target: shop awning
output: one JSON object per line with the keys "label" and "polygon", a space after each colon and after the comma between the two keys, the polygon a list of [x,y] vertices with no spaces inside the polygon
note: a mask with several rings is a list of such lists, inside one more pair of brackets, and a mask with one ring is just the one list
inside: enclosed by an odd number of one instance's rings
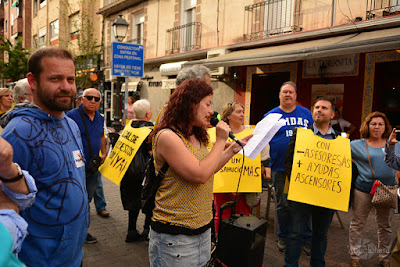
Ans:
{"label": "shop awning", "polygon": [[162,64],[159,69],[160,69],[160,74],[163,76],[170,76],[177,75],[182,68],[183,66],[187,61],[180,61],[182,62],[178,62]]}
{"label": "shop awning", "polygon": [[[139,82],[128,82],[128,92],[137,91],[137,89]],[[123,83],[121,87],[121,92],[125,92],[125,83]]]}
{"label": "shop awning", "polygon": [[245,50],[231,52],[231,53],[217,57],[203,60],[192,61],[184,64],[186,66],[198,64],[202,64],[208,67],[218,67],[222,66],[227,67],[278,63],[295,61],[307,59],[336,56],[349,54],[387,50],[400,49],[400,28],[386,29],[352,34],[296,43]]}

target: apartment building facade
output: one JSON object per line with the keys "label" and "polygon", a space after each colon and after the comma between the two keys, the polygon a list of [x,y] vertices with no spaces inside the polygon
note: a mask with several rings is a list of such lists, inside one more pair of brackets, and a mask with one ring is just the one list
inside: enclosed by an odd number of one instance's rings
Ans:
{"label": "apartment building facade", "polygon": [[[32,0],[32,25],[31,29],[32,39],[32,49],[53,46],[62,46],[71,50],[77,58],[75,65],[76,69],[78,91],[90,86],[97,85],[97,74],[101,53],[101,33],[102,17],[95,13],[100,8],[101,0]],[[92,73],[96,74],[94,80],[88,80]]]}
{"label": "apartment building facade", "polygon": [[[166,102],[174,85],[174,77],[182,67],[194,64],[204,64],[212,69],[215,92],[213,107],[219,112],[225,103],[235,100],[245,105],[246,124],[256,124],[267,111],[279,104],[278,93],[280,85],[288,79],[298,84],[298,104],[310,108],[317,97],[323,95],[331,97],[345,119],[359,126],[367,114],[374,110],[380,110],[386,113],[393,125],[400,125],[397,113],[400,109],[400,81],[396,71],[400,66],[400,0],[319,0],[269,0],[265,1],[251,0],[183,0],[113,1],[105,0],[98,13],[104,17],[104,30],[103,41],[106,47],[113,42],[112,23],[121,13],[131,26],[124,42],[143,43],[145,48],[144,77],[133,82],[133,86],[140,90],[140,96],[149,99],[154,110],[158,111]],[[107,88],[120,87],[109,73],[111,51],[106,49],[104,53],[104,70]]]}

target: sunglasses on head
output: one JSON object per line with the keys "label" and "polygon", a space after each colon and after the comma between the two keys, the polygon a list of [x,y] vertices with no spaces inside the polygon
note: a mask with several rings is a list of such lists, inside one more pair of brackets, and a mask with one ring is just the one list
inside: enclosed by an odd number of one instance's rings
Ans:
{"label": "sunglasses on head", "polygon": [[99,102],[100,101],[100,97],[99,97],[88,95],[89,96],[84,96],[87,100],[91,101],[93,99],[96,101],[94,102]]}

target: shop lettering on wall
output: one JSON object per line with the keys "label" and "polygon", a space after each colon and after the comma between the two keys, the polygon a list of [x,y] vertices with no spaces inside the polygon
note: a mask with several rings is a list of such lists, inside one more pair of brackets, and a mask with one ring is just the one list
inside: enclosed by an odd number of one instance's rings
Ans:
{"label": "shop lettering on wall", "polygon": [[161,87],[162,86],[162,82],[160,81],[151,81],[153,82],[148,82],[148,86],[151,87]]}
{"label": "shop lettering on wall", "polygon": [[304,78],[320,77],[321,73],[321,66],[325,67],[325,76],[329,76],[352,75],[358,75],[358,54],[354,54],[352,55],[348,55],[333,57],[324,58],[308,60],[304,60],[303,76]]}

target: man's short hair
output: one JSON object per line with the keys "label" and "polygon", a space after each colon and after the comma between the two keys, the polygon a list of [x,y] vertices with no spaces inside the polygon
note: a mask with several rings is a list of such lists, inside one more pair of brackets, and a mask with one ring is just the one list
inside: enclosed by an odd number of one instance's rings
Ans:
{"label": "man's short hair", "polygon": [[322,97],[318,97],[315,103],[314,104],[314,108],[316,104],[316,103],[320,101],[326,101],[331,103],[331,109],[333,113],[335,110],[334,104],[333,103],[331,99],[323,96]]}
{"label": "man's short hair", "polygon": [[47,48],[42,48],[37,50],[32,53],[28,60],[28,71],[32,73],[36,78],[38,78],[43,70],[43,67],[41,63],[43,58],[48,57],[54,57],[66,59],[70,59],[70,60],[74,61],[75,59],[72,53],[68,50],[64,48],[58,47],[45,47]]}
{"label": "man's short hair", "polygon": [[289,85],[293,87],[295,90],[296,93],[297,91],[297,87],[295,83],[291,81],[287,81],[285,82],[281,85],[280,90],[280,92],[285,85]]}
{"label": "man's short hair", "polygon": [[19,97],[24,97],[26,93],[26,86],[30,86],[28,81],[27,78],[25,78],[16,82],[16,83],[13,90],[13,96],[15,103],[19,103]]}
{"label": "man's short hair", "polygon": [[145,99],[143,99],[136,101],[133,105],[133,109],[135,116],[135,118],[140,119],[144,118],[145,117],[147,112],[150,112],[151,107],[149,101]]}
{"label": "man's short hair", "polygon": [[194,65],[192,66],[183,68],[178,74],[176,80],[176,86],[179,86],[183,81],[188,79],[197,78],[203,80],[204,80],[204,76],[207,75],[210,77],[211,77],[211,73],[209,69],[203,65]]}

